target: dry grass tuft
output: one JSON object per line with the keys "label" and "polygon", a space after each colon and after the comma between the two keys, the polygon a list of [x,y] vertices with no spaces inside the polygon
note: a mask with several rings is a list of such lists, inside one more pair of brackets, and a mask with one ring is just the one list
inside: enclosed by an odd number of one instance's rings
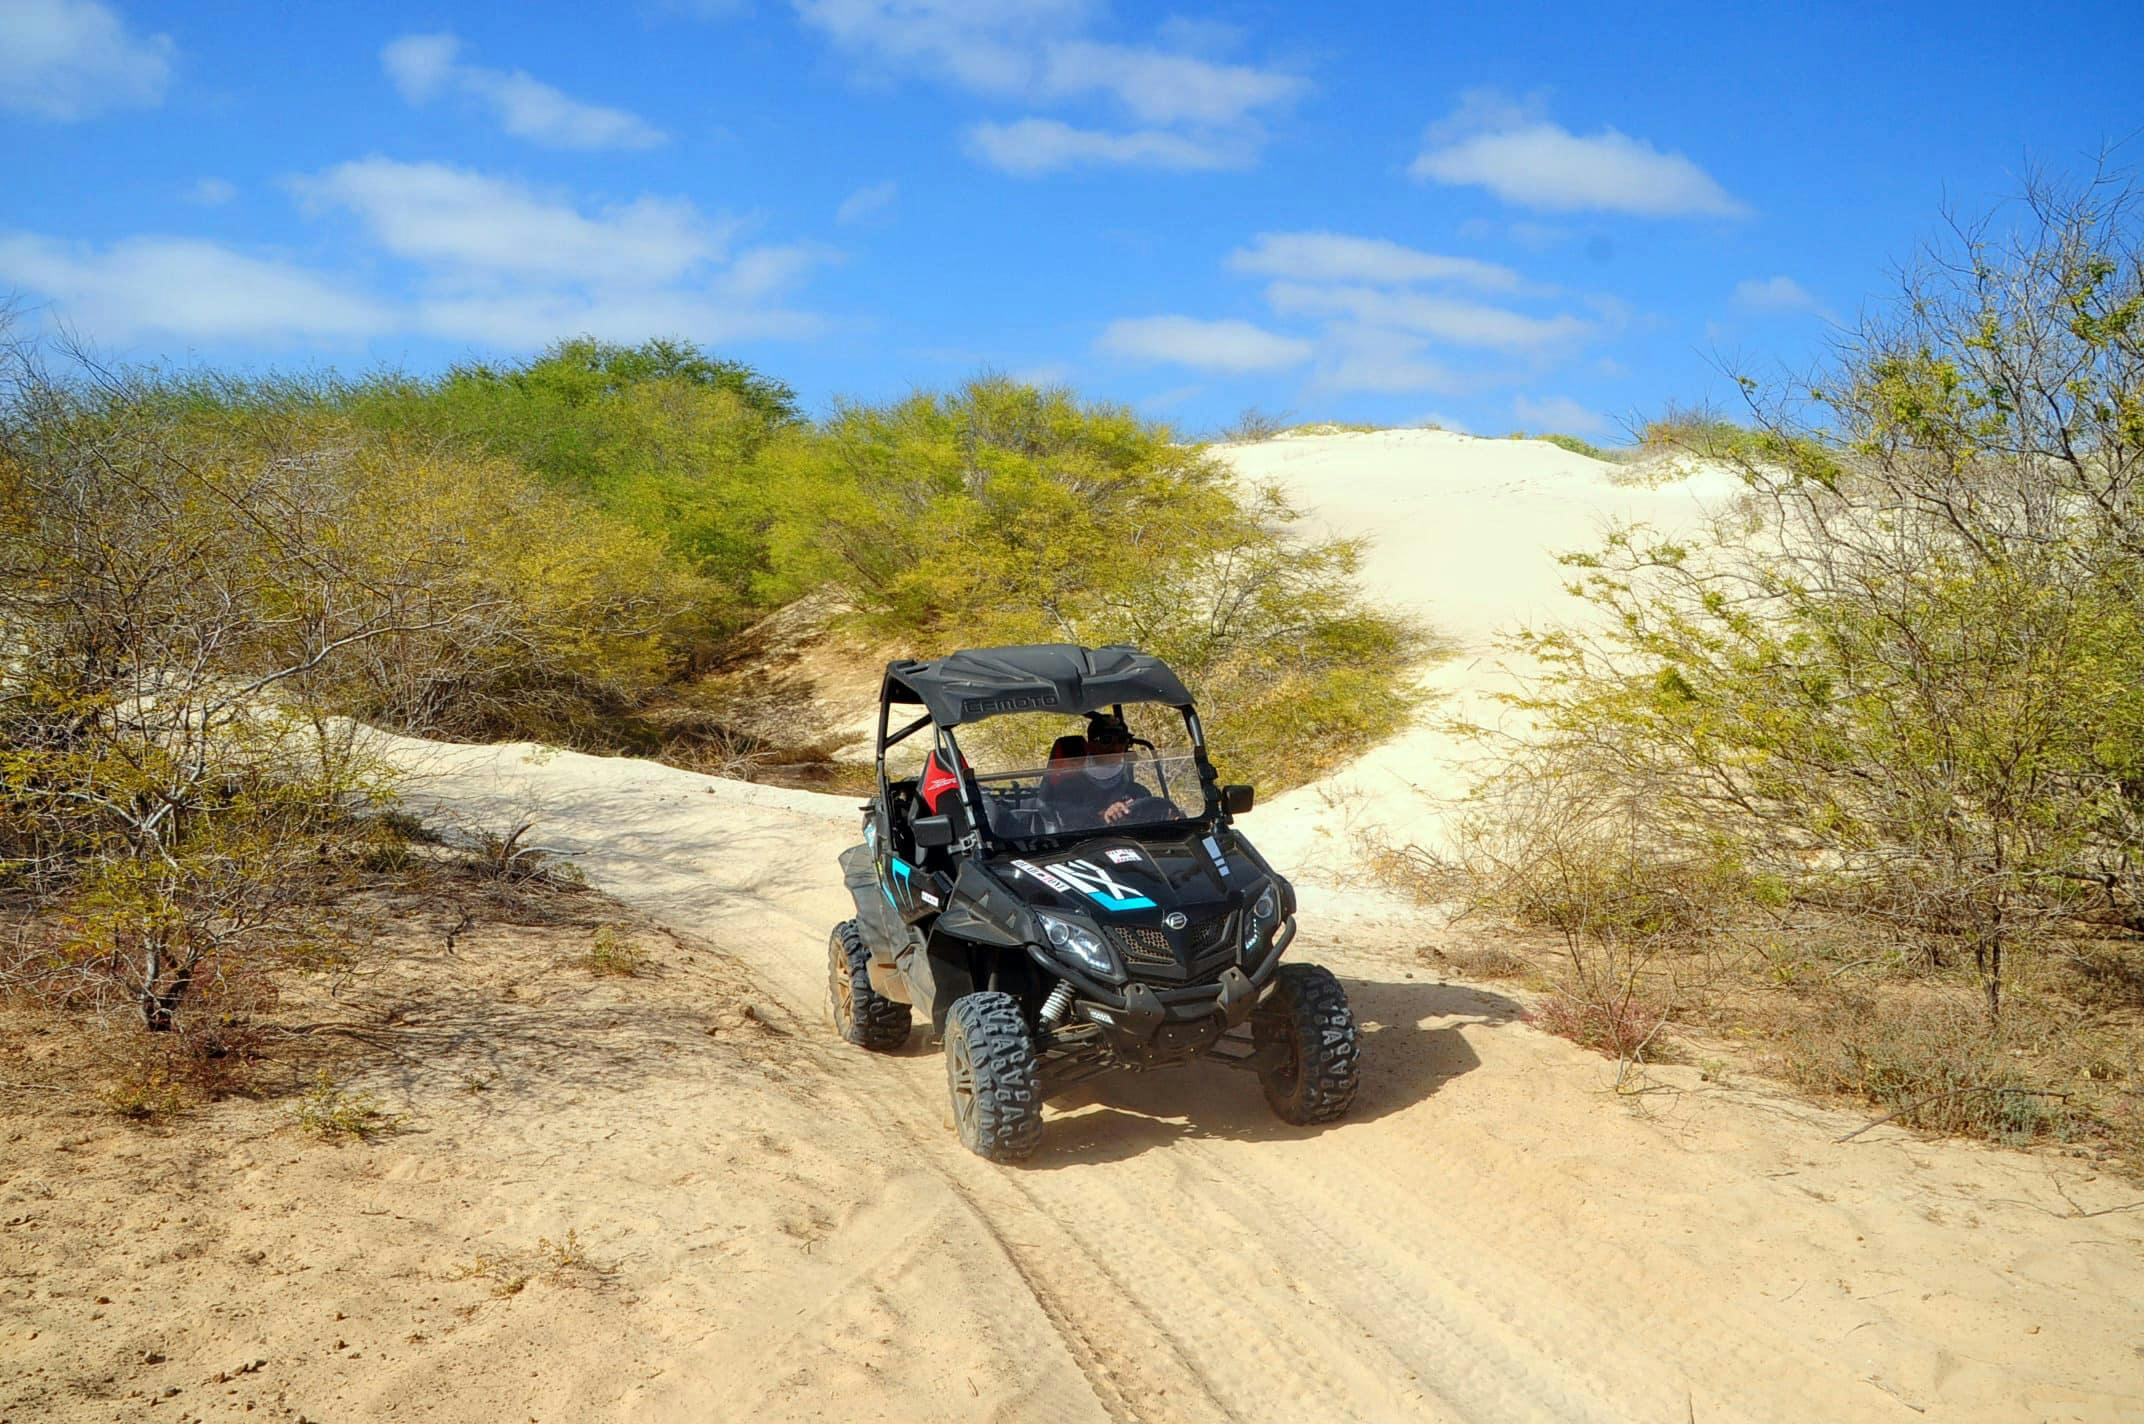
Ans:
{"label": "dry grass tuft", "polygon": [[1454,973],[1463,978],[1479,980],[1511,980],[1531,978],[1536,972],[1531,962],[1523,956],[1501,946],[1489,945],[1477,947],[1437,952],[1437,957]]}

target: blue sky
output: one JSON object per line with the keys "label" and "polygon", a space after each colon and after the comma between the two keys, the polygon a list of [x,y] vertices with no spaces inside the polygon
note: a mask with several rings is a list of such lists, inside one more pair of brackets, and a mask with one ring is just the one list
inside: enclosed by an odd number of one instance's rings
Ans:
{"label": "blue sky", "polygon": [[2028,161],[2075,173],[2144,126],[2144,87],[2111,76],[2144,47],[2144,8],[2133,5],[1625,6],[1380,4],[1159,6],[1084,0],[624,0],[607,7],[0,0],[0,284],[40,327],[63,322],[111,358],[300,369],[437,368],[461,359],[525,354],[562,335],[684,335],[791,381],[812,407],[948,384],[983,368],[1063,382],[1198,432],[1252,405],[1301,417],[1560,430],[1616,438],[1626,420],[1724,394],[1720,356],[1768,368],[1805,364],[1952,206],[1978,211],[2010,193]]}

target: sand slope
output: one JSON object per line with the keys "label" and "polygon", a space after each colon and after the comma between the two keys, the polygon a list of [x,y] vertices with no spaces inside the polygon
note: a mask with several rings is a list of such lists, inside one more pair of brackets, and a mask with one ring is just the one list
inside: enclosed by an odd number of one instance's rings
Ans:
{"label": "sand slope", "polygon": [[1504,715],[1493,695],[1515,688],[1512,668],[1495,646],[1500,632],[1573,616],[1583,610],[1564,590],[1571,576],[1553,555],[1594,548],[1611,523],[1640,523],[1664,530],[1691,527],[1705,507],[1738,486],[1725,471],[1707,471],[1658,489],[1611,483],[1613,467],[1542,441],[1489,440],[1432,429],[1298,436],[1216,449],[1216,454],[1247,480],[1278,483],[1305,514],[1305,530],[1368,539],[1361,584],[1372,597],[1423,621],[1455,649],[1423,677],[1434,699],[1421,724],[1330,778],[1277,800],[1266,823],[1273,853],[1329,881],[1350,879],[1361,837],[1397,844],[1436,840],[1441,808],[1465,794],[1471,751],[1446,729],[1454,719],[1498,726]]}

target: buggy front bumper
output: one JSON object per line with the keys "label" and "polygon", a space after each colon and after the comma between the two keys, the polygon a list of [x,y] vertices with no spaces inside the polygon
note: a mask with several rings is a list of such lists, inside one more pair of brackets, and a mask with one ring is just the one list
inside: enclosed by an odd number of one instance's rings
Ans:
{"label": "buggy front bumper", "polygon": [[1257,958],[1230,965],[1211,980],[1182,985],[1151,984],[1134,980],[1122,985],[1109,985],[1050,958],[1042,960],[1050,970],[1070,982],[1078,993],[1070,1017],[1079,1026],[1091,1025],[1099,1032],[1085,1034],[1075,1027],[1068,1035],[1099,1042],[1116,1061],[1138,1064],[1158,1064],[1183,1060],[1213,1045],[1226,1033],[1244,1023],[1270,983],[1297,927],[1293,916],[1283,920]]}

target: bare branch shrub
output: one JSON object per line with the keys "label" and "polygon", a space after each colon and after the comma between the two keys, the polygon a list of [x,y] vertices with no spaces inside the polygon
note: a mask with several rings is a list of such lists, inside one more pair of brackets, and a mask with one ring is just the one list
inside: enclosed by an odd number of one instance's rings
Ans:
{"label": "bare branch shrub", "polygon": [[1881,921],[1933,963],[1971,963],[1991,1022],[2001,1014],[2007,966],[2080,930],[2132,932],[2144,923],[2138,851],[2144,793],[2144,261],[2133,193],[2105,180],[2073,189],[2035,181],[2012,220],[1959,227],[1908,272],[1901,301],[1841,340],[1826,370],[1779,395],[1745,378],[1753,428],[1684,420],[1695,453],[1733,468],[1747,493],[1694,539],[1622,528],[1598,552],[1572,557],[1582,595],[1604,618],[1519,639],[1547,672],[1523,704],[1540,734],[1507,774],[1582,793],[1536,819],[1545,825],[1605,789],[1643,853],[1609,874],[1629,888],[1637,866],[1719,866],[1757,902],[1790,903]]}
{"label": "bare branch shrub", "polygon": [[675,594],[654,544],[575,519],[500,467],[362,442],[331,422],[194,405],[172,388],[79,365],[62,381],[19,346],[0,356],[0,884],[44,908],[37,937],[9,953],[6,987],[44,992],[92,1010],[122,998],[152,1031],[175,1028],[182,1003],[270,956],[305,955],[322,931],[309,886],[363,853],[371,833],[363,814],[388,796],[388,778],[337,713],[362,712],[431,727],[487,718],[503,698],[559,707],[663,670],[658,625]]}

